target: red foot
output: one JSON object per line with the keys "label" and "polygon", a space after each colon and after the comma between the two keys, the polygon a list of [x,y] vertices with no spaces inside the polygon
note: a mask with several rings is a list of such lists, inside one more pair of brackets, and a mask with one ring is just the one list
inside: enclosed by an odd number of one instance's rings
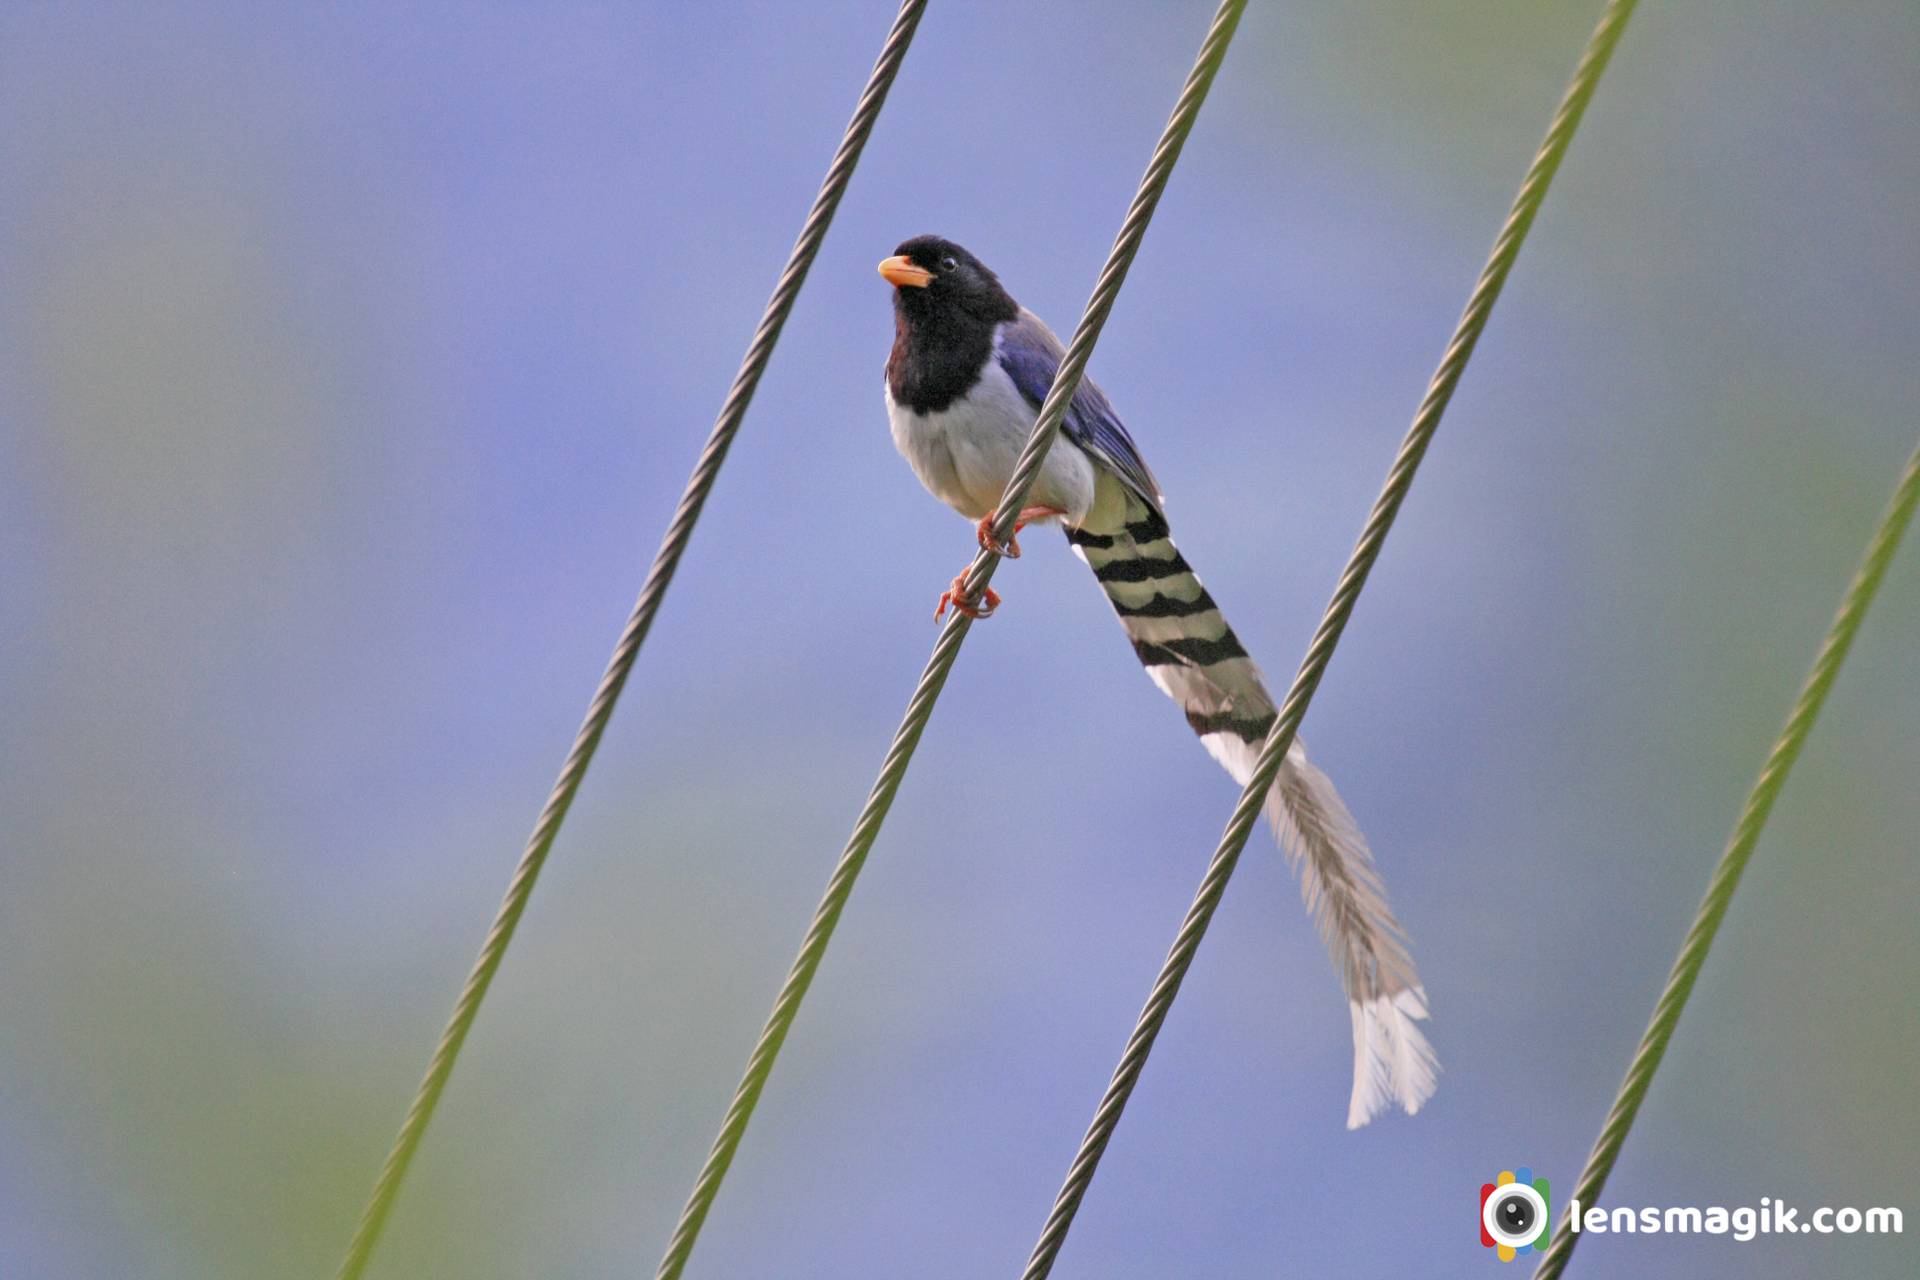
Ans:
{"label": "red foot", "polygon": [[940,598],[934,621],[939,622],[949,608],[976,620],[984,619],[991,616],[1001,602],[1001,596],[990,587],[985,589],[983,598],[977,601],[969,598],[964,594],[966,574],[964,571],[954,578],[949,588]]}
{"label": "red foot", "polygon": [[1028,524],[1037,520],[1064,516],[1066,512],[1060,509],[1043,506],[1030,506],[1023,509],[1016,518],[1013,534],[1004,545],[993,540],[993,516],[989,514],[977,523],[977,538],[979,546],[985,550],[990,550],[1006,558],[1019,558],[1022,553],[1017,541],[1017,534]]}

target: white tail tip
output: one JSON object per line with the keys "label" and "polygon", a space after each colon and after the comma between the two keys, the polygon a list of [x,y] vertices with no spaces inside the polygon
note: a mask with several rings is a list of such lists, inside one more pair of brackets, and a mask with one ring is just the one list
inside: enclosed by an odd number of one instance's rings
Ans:
{"label": "white tail tip", "polygon": [[1434,1053],[1415,1023],[1428,1017],[1423,988],[1413,987],[1393,995],[1351,1004],[1355,1054],[1354,1076],[1347,1126],[1351,1130],[1365,1124],[1392,1102],[1398,1102],[1409,1116],[1415,1114],[1436,1089],[1439,1069]]}

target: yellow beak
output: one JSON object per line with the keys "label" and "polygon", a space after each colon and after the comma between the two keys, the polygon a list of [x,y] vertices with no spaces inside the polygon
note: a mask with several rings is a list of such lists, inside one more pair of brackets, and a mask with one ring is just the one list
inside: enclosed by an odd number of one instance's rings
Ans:
{"label": "yellow beak", "polygon": [[926,287],[935,276],[932,272],[918,265],[905,255],[897,255],[886,259],[878,264],[879,274],[890,283],[897,287]]}

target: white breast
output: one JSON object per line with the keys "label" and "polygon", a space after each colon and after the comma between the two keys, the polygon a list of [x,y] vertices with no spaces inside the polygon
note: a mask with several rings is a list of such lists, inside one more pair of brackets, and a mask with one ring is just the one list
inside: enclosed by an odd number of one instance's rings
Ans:
{"label": "white breast", "polygon": [[[1037,415],[995,358],[967,394],[939,412],[919,413],[897,403],[888,388],[885,395],[894,441],[926,488],[965,517],[978,520],[994,511]],[[1094,466],[1080,448],[1063,434],[1056,439],[1027,503],[1066,511],[1070,522],[1078,524],[1094,498]]]}

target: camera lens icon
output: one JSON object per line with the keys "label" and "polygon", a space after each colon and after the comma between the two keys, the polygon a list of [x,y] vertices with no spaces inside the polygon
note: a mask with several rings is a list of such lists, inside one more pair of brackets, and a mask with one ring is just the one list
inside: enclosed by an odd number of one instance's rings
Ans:
{"label": "camera lens icon", "polygon": [[1548,1179],[1534,1177],[1530,1168],[1522,1166],[1518,1169],[1503,1171],[1495,1182],[1482,1184],[1480,1196],[1480,1238],[1483,1246],[1496,1249],[1502,1261],[1509,1261],[1518,1255],[1545,1248],[1550,1230],[1550,1199]]}
{"label": "camera lens icon", "polygon": [[1483,1209],[1483,1226],[1496,1242],[1514,1248],[1530,1244],[1539,1233],[1539,1223],[1546,1213],[1543,1198],[1529,1185],[1516,1182],[1501,1188],[1489,1197]]}

